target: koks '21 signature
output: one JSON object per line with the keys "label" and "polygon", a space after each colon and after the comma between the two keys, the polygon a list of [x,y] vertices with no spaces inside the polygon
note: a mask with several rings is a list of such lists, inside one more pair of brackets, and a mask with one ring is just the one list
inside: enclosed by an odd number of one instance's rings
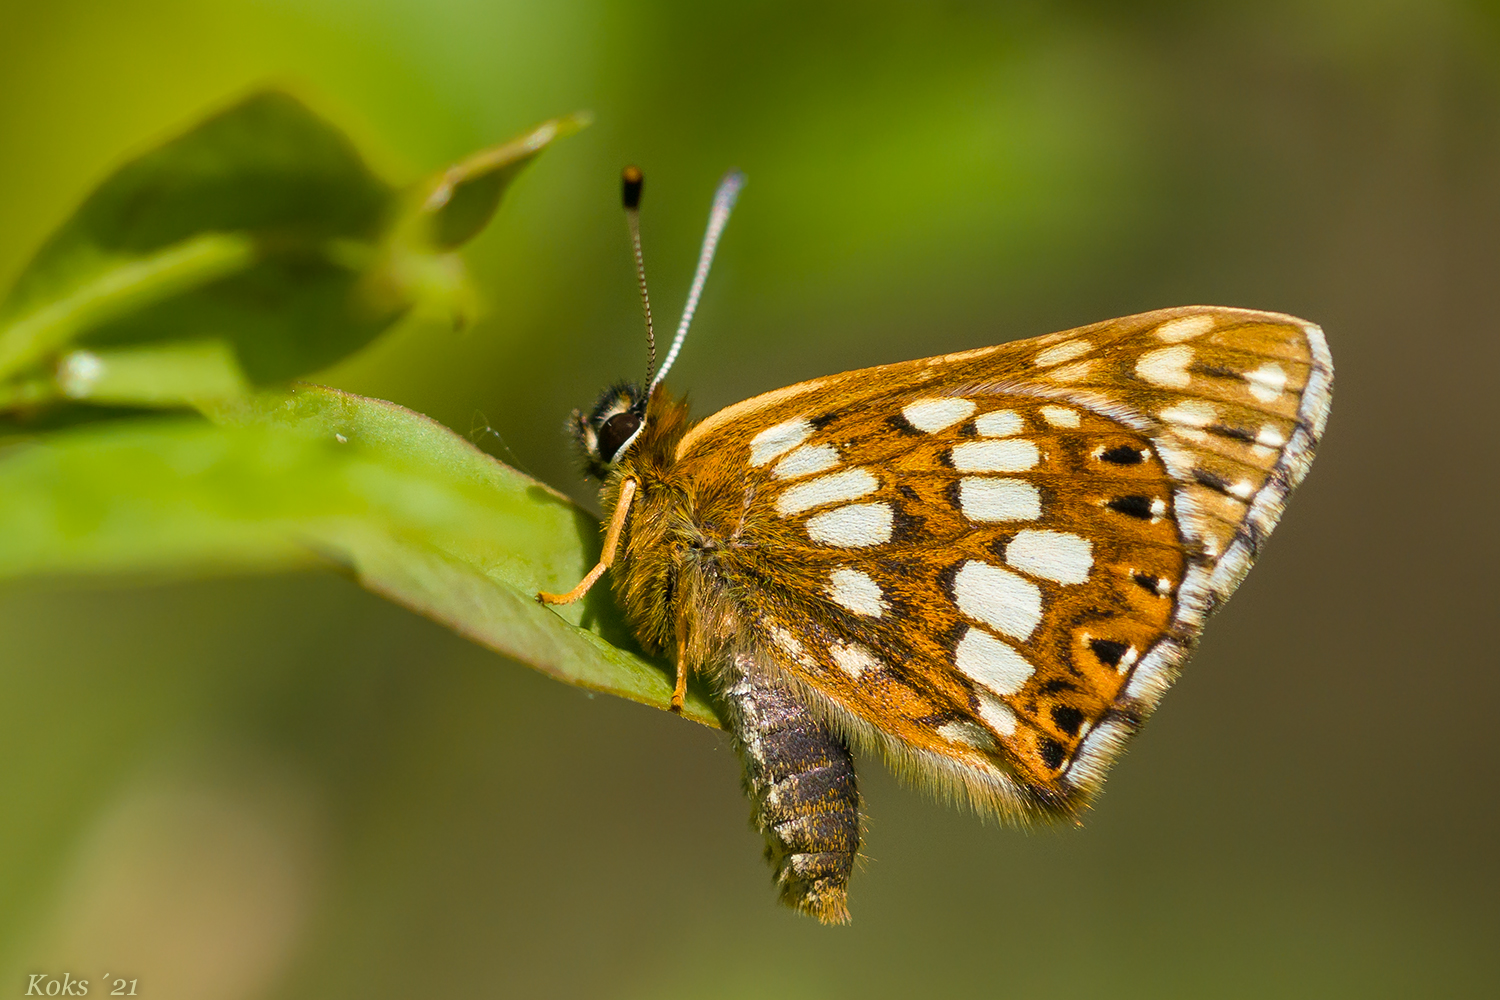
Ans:
{"label": "koks '21 signature", "polygon": [[[85,979],[77,979],[67,972],[61,978],[48,974],[30,974],[25,996],[89,996],[89,981]],[[116,996],[136,996],[137,979],[116,978],[112,981],[107,974],[100,979],[105,987],[113,987],[107,995]]]}

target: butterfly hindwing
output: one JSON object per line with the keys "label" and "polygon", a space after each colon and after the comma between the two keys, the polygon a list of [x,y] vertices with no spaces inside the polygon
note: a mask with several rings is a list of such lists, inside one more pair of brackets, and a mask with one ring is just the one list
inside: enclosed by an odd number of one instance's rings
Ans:
{"label": "butterfly hindwing", "polygon": [[1096,790],[1112,757],[1165,692],[1213,606],[1237,586],[1309,463],[1327,411],[1332,369],[1318,328],[1278,314],[1189,307],[1146,314],[1029,341],[839,375],[767,393],[707,418],[682,437],[675,459],[700,496],[734,518],[733,537],[744,556],[723,562],[727,583],[789,681],[851,739],[989,810],[1013,816],[1074,809]]}

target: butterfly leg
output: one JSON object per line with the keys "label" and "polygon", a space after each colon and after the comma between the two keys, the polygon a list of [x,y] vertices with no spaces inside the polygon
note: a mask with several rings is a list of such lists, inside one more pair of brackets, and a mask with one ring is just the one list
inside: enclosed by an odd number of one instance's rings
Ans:
{"label": "butterfly leg", "polygon": [[685,658],[680,652],[677,659],[677,665],[675,685],[671,699],[670,710],[680,715],[683,710],[687,677],[687,667]]}
{"label": "butterfly leg", "polygon": [[625,479],[608,528],[600,560],[577,585],[564,595],[542,592],[537,593],[537,600],[544,604],[570,604],[582,598],[613,563],[617,552],[619,541],[637,486],[635,479]]}
{"label": "butterfly leg", "polygon": [[686,651],[687,639],[687,617],[679,613],[676,625],[676,674],[674,690],[671,699],[670,710],[680,715],[683,709],[688,671],[688,663]]}

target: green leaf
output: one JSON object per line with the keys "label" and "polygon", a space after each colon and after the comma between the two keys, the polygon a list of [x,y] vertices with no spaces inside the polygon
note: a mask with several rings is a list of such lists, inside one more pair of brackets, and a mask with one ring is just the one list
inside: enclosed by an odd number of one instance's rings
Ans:
{"label": "green leaf", "polygon": [[462,263],[451,251],[485,226],[514,174],[556,137],[582,126],[578,118],[548,122],[515,141],[475,155],[419,186],[419,195],[401,192],[369,170],[346,136],[287,94],[270,91],[253,95],[120,168],[100,185],[36,255],[0,306],[0,409],[66,398],[168,406],[186,398],[180,365],[161,372],[162,384],[150,387],[149,369],[141,366],[126,397],[37,390],[64,351],[79,345],[97,353],[140,345],[216,340],[231,346],[244,382],[264,386],[318,370],[364,346],[419,302],[434,303],[461,315],[470,296]]}
{"label": "green leaf", "polygon": [[[534,601],[537,590],[570,588],[597,559],[599,524],[559,494],[490,458],[443,426],[396,405],[310,386],[223,407],[217,424],[186,415],[89,425],[17,444],[0,454],[0,578],[61,573],[189,573],[281,570],[331,562],[346,567],[367,587],[568,683],[665,708],[673,686],[667,669],[634,653],[628,631],[604,586],[576,605],[553,610]],[[686,716],[716,726],[716,715],[700,690],[691,689]]]}
{"label": "green leaf", "polygon": [[355,275],[325,259],[322,246],[333,239],[375,241],[393,209],[396,190],[369,170],[346,138],[291,96],[274,91],[255,94],[120,168],[100,185],[36,255],[0,308],[0,378],[39,360],[75,339],[99,345],[222,336],[234,343],[249,374],[258,381],[287,377],[327,363],[364,343],[389,320],[347,315]]}
{"label": "green leaf", "polygon": [[589,116],[582,113],[545,122],[518,138],[474,154],[415,185],[409,192],[384,244],[381,258],[371,269],[365,288],[374,300],[422,305],[464,324],[476,309],[463,263],[453,251],[479,233],[492,218],[506,190],[523,168],[555,139],[575,133],[589,123]]}
{"label": "green leaf", "polygon": [[[397,406],[312,387],[251,398],[250,387],[317,369],[357,349],[418,302],[462,303],[467,279],[454,249],[484,228],[516,173],[553,139],[581,127],[580,118],[548,122],[513,142],[479,153],[402,194],[369,171],[345,137],[284,93],[253,95],[115,172],[36,255],[0,307],[0,423],[29,435],[0,451],[0,577],[68,573],[180,573],[266,571],[332,563],[347,567],[364,585],[570,683],[665,707],[672,687],[661,666],[640,658],[604,587],[576,606],[552,610],[535,602],[536,591],[571,587],[598,557],[598,524],[560,495],[499,464],[437,424]],[[216,419],[184,415],[86,421],[190,404]],[[713,711],[695,690],[686,714],[713,725]]]}
{"label": "green leaf", "polygon": [[429,179],[416,213],[426,226],[430,243],[440,249],[452,249],[472,239],[491,219],[505,190],[524,166],[556,138],[574,133],[590,124],[589,115],[582,113],[545,122],[523,136],[472,155]]}

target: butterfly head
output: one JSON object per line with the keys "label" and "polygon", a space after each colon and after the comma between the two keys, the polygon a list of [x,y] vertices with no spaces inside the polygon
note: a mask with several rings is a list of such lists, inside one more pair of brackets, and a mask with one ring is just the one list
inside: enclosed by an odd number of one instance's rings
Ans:
{"label": "butterfly head", "polygon": [[622,200],[629,228],[645,320],[651,360],[646,385],[619,383],[604,391],[589,414],[575,409],[569,421],[569,430],[580,447],[587,473],[603,480],[616,467],[639,436],[646,423],[648,401],[676,359],[696,309],[719,240],[744,181],[743,175],[733,170],[723,178],[716,192],[693,283],[673,342],[660,368],[655,367],[655,338],[640,241],[638,214],[644,179],[638,168],[626,167],[622,177]]}
{"label": "butterfly head", "polygon": [[569,430],[578,445],[587,473],[599,479],[606,478],[636,440],[644,426],[648,394],[639,384],[619,383],[605,390],[590,411],[574,410],[569,420]]}

